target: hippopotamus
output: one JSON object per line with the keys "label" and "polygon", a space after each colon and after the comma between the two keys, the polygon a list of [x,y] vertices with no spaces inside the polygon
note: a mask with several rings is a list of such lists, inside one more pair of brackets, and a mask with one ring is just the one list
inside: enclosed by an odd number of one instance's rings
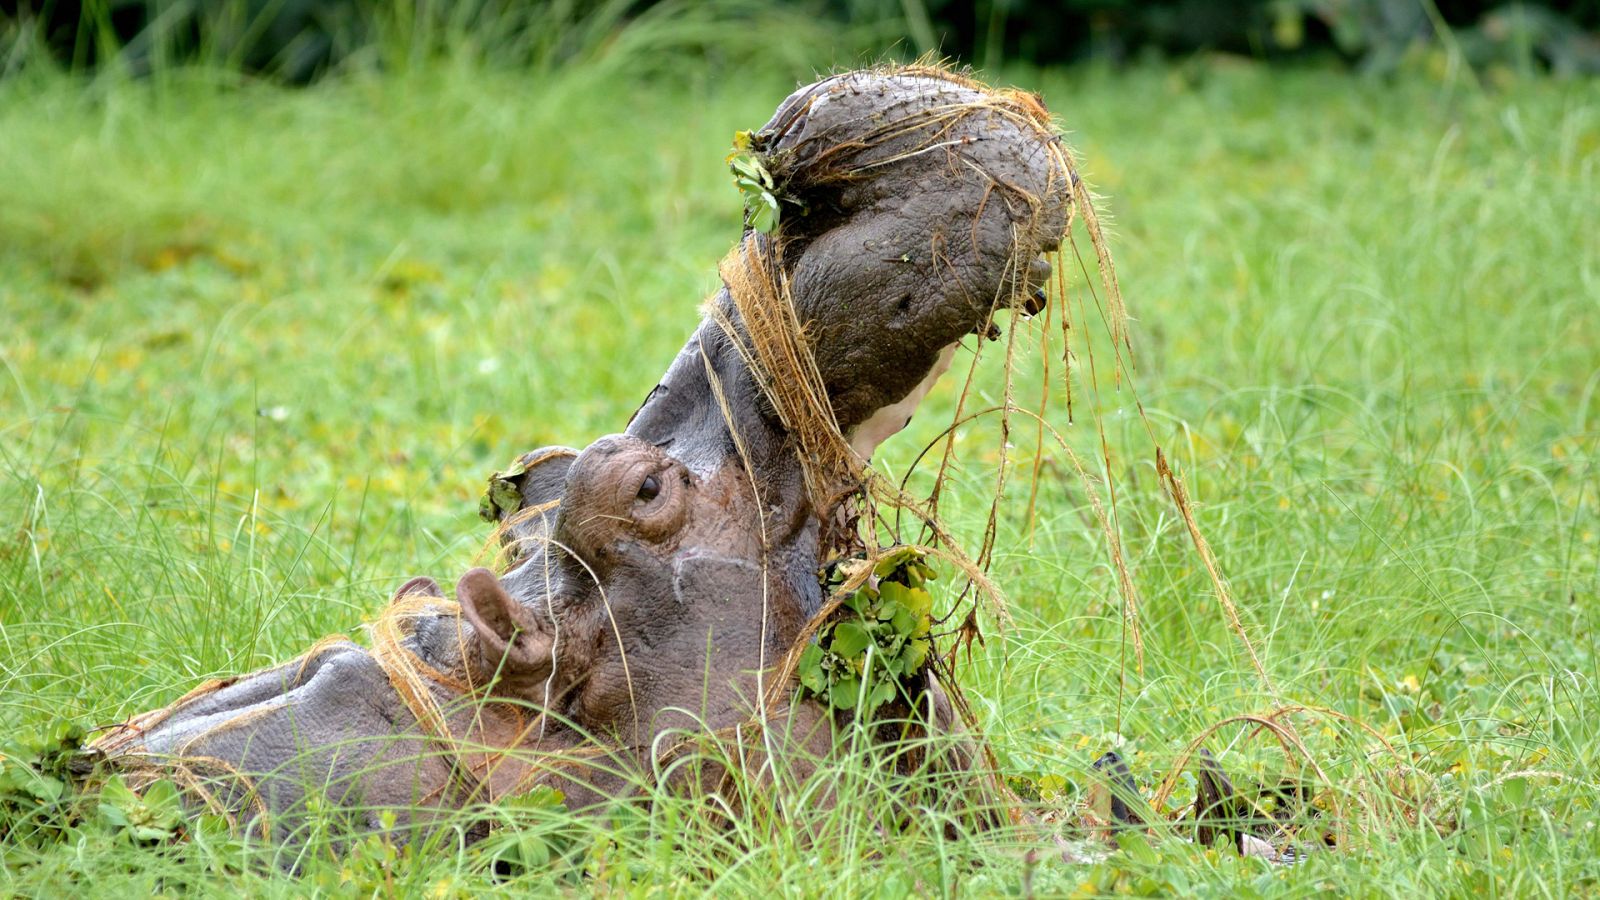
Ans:
{"label": "hippopotamus", "polygon": [[[962,342],[992,335],[998,310],[1035,311],[1078,188],[1041,103],[1029,94],[996,91],[940,69],[900,68],[838,74],[795,91],[764,125],[743,136],[747,174],[779,216],[776,223],[748,219],[698,327],[623,430],[578,448],[552,447],[531,452],[495,480],[488,512],[497,522],[508,563],[500,572],[477,567],[458,577],[452,603],[429,577],[405,583],[372,627],[372,647],[331,637],[285,665],[204,685],[168,706],[116,725],[92,746],[106,764],[130,772],[173,773],[204,804],[278,840],[292,840],[310,808],[346,810],[355,829],[421,827],[453,812],[547,785],[560,790],[569,809],[593,809],[674,777],[689,790],[716,789],[703,768],[679,778],[671,761],[698,736],[760,732],[770,768],[829,753],[840,714],[814,698],[798,698],[781,664],[826,605],[820,567],[861,540],[852,505],[863,502],[863,473],[876,447],[903,427]],[[922,673],[933,728],[960,727],[935,676]]]}

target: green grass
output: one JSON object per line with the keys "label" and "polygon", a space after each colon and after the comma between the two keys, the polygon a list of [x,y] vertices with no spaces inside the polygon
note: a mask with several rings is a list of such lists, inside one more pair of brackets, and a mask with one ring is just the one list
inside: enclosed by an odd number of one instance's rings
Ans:
{"label": "green grass", "polygon": [[[1131,390],[1076,367],[1073,426],[1066,426],[1057,364],[1053,418],[1084,457],[1097,457],[1096,415],[1109,435],[1123,538],[1142,602],[1143,671],[1133,665],[1107,554],[1081,486],[1056,452],[1044,462],[1037,521],[1025,521],[1026,479],[1014,474],[994,568],[1014,615],[960,671],[1007,770],[1075,803],[1096,755],[1119,746],[1147,790],[1211,723],[1285,703],[1325,705],[1364,722],[1397,748],[1393,758],[1353,727],[1302,717],[1298,728],[1354,810],[1347,846],[1286,869],[1168,840],[1095,866],[1029,865],[1016,844],[874,836],[857,809],[836,812],[833,836],[811,847],[791,834],[722,852],[672,802],[589,858],[590,888],[636,879],[670,892],[908,893],[1162,889],[1221,895],[1289,893],[1566,895],[1598,888],[1596,619],[1600,582],[1600,94],[1593,83],[1526,82],[1485,94],[1419,79],[1390,83],[1229,63],[1122,72],[1011,73],[1060,115],[1114,221],[1113,245],[1135,322],[1136,388],[1155,435],[1181,473],[1277,695],[1255,677],[1156,473]],[[173,71],[148,84],[31,74],[0,83],[0,726],[10,734],[68,718],[98,724],[165,703],[203,678],[260,667],[368,620],[407,575],[453,577],[476,559],[488,534],[474,512],[482,478],[521,451],[549,442],[581,444],[620,428],[695,324],[718,258],[738,230],[738,195],[720,163],[735,130],[761,123],[794,81],[763,66],[731,74],[691,63],[651,79],[589,63],[538,76],[491,66],[441,63],[345,76],[299,92]],[[245,866],[230,848],[144,849],[88,838],[41,849],[0,842],[0,892],[121,894],[190,888],[274,893],[479,890],[494,886],[477,856],[443,846],[386,861],[382,845],[308,859],[298,880]],[[965,537],[981,535],[998,425],[985,421],[963,437],[950,518]],[[951,378],[878,462],[897,475],[950,418],[957,382]],[[1208,742],[1235,776],[1265,775],[1281,765],[1263,739],[1231,725]],[[977,390],[999,396],[999,354],[989,350]],[[1033,429],[1017,425],[1019,474],[1032,466]],[[1386,789],[1420,787],[1421,817]],[[536,889],[565,876],[534,872],[509,886]]]}

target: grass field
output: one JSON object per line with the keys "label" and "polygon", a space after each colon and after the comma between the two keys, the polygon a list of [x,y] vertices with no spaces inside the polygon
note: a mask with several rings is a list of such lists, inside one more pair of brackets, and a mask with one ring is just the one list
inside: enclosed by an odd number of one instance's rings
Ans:
{"label": "grass field", "polygon": [[[1271,686],[1254,671],[1156,474],[1132,388],[1074,369],[1074,424],[1067,426],[1057,363],[1053,419],[1084,458],[1098,459],[1097,419],[1108,435],[1123,539],[1142,603],[1143,671],[1135,664],[1105,546],[1080,483],[1048,447],[1032,522],[1026,477],[1014,477],[994,570],[1014,616],[961,671],[1006,769],[1065,809],[1080,798],[1094,757],[1119,748],[1149,794],[1189,741],[1230,716],[1299,703],[1331,708],[1371,728],[1306,715],[1294,721],[1349,808],[1344,847],[1283,868],[1163,838],[1090,867],[1027,861],[1021,846],[865,835],[817,848],[783,840],[713,861],[694,832],[655,822],[589,860],[591,882],[536,871],[502,887],[825,894],[1142,892],[1564,895],[1600,890],[1600,655],[1600,85],[1531,81],[1485,91],[1416,77],[1390,82],[1216,60],[1163,68],[1005,73],[1046,96],[1103,199],[1134,324],[1137,398],[1188,490]],[[169,701],[202,679],[289,658],[326,633],[356,630],[410,574],[452,578],[478,557],[488,533],[475,511],[482,478],[525,449],[618,431],[692,328],[718,259],[738,230],[739,199],[722,163],[734,130],[760,124],[796,78],[778,68],[645,77],[592,64],[534,76],[483,65],[437,63],[288,90],[175,71],[143,83],[31,75],[0,82],[0,726],[13,737],[68,719],[99,725]],[[0,842],[0,894],[459,892],[496,886],[471,852],[313,854],[296,881],[203,842],[151,848],[88,832],[61,843]],[[976,539],[996,461],[994,422],[964,434],[951,522]],[[1206,743],[1237,778],[1271,777],[1283,763],[1268,739],[1231,724]],[[897,476],[950,419],[953,378],[877,462]],[[1033,468],[1034,433],[1018,428],[1017,472]],[[996,355],[977,380],[991,397],[1001,388]]]}

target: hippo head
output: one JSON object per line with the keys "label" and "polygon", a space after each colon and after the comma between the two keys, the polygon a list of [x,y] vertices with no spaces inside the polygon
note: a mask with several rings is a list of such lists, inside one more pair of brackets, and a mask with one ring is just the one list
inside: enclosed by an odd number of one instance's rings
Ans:
{"label": "hippo head", "polygon": [[[754,674],[780,656],[802,627],[801,599],[766,567],[759,511],[748,475],[729,465],[700,476],[656,444],[623,433],[600,438],[570,462],[548,539],[503,582],[485,569],[473,569],[458,582],[457,598],[474,637],[476,679],[501,695],[531,700],[565,726],[633,744],[666,725],[663,709],[720,720],[753,695]],[[704,671],[708,648],[715,648],[715,667],[726,676],[707,684]]]}
{"label": "hippo head", "polygon": [[[724,285],[706,304],[706,317],[621,434],[600,438],[579,452],[557,447],[535,452],[496,484],[493,504],[513,565],[501,575],[475,568],[459,579],[455,609],[428,580],[408,584],[403,610],[380,621],[373,650],[331,643],[295,663],[193,693],[167,709],[138,718],[98,742],[107,756],[200,756],[265,780],[261,794],[274,812],[300,804],[309,788],[276,776],[290,767],[336,802],[461,805],[486,783],[492,796],[523,787],[545,769],[538,756],[588,745],[635,757],[668,729],[716,730],[745,721],[772,695],[773,666],[793,647],[823,603],[818,569],[851,538],[848,498],[859,495],[866,461],[880,442],[903,427],[960,342],[990,335],[996,310],[1029,309],[1049,270],[1039,257],[1060,242],[1076,185],[1041,107],[1029,95],[993,91],[938,70],[903,69],[838,75],[795,92],[767,124],[745,138],[744,177],[782,218],[770,232],[748,227],[721,267]],[[480,746],[523,752],[513,775],[489,773],[464,792],[452,787],[479,764],[453,765],[438,752],[468,738]],[[393,750],[396,735],[416,735],[432,749],[424,755]],[[532,721],[510,713],[500,726],[487,710],[503,706],[532,709]],[[465,714],[438,710],[471,699]],[[486,770],[512,755],[496,751]]]}

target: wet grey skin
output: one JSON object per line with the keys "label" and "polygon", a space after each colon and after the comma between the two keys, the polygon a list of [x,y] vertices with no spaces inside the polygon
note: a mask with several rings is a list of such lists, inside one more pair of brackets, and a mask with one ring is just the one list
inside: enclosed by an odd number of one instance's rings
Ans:
{"label": "wet grey skin", "polygon": [[[563,790],[570,808],[596,808],[662,777],[676,738],[747,722],[770,672],[821,605],[819,532],[834,510],[813,508],[795,446],[720,319],[745,335],[727,286],[711,301],[722,314],[703,321],[621,433],[599,438],[581,451],[551,447],[526,455],[527,469],[514,479],[522,504],[501,523],[515,566],[500,576],[477,568],[460,577],[453,607],[431,579],[416,579],[401,588],[398,645],[432,674],[418,682],[442,713],[426,723],[400,695],[380,653],[346,642],[327,644],[288,664],[225,681],[109,731],[95,745],[108,764],[133,770],[178,759],[210,789],[210,802],[277,842],[302,836],[308,805],[347,811],[353,831],[379,829],[388,810],[402,839],[458,811],[545,783]],[[788,198],[781,239],[746,229],[745,248],[780,260],[841,432],[862,457],[904,424],[958,341],[981,339],[996,308],[1025,306],[1049,273],[1039,254],[1057,247],[1071,195],[1047,133],[989,109],[882,138],[896,120],[985,100],[977,87],[933,73],[856,72],[827,79],[794,92],[756,136]],[[797,703],[774,729],[786,746],[826,754],[832,718],[815,704]]]}

